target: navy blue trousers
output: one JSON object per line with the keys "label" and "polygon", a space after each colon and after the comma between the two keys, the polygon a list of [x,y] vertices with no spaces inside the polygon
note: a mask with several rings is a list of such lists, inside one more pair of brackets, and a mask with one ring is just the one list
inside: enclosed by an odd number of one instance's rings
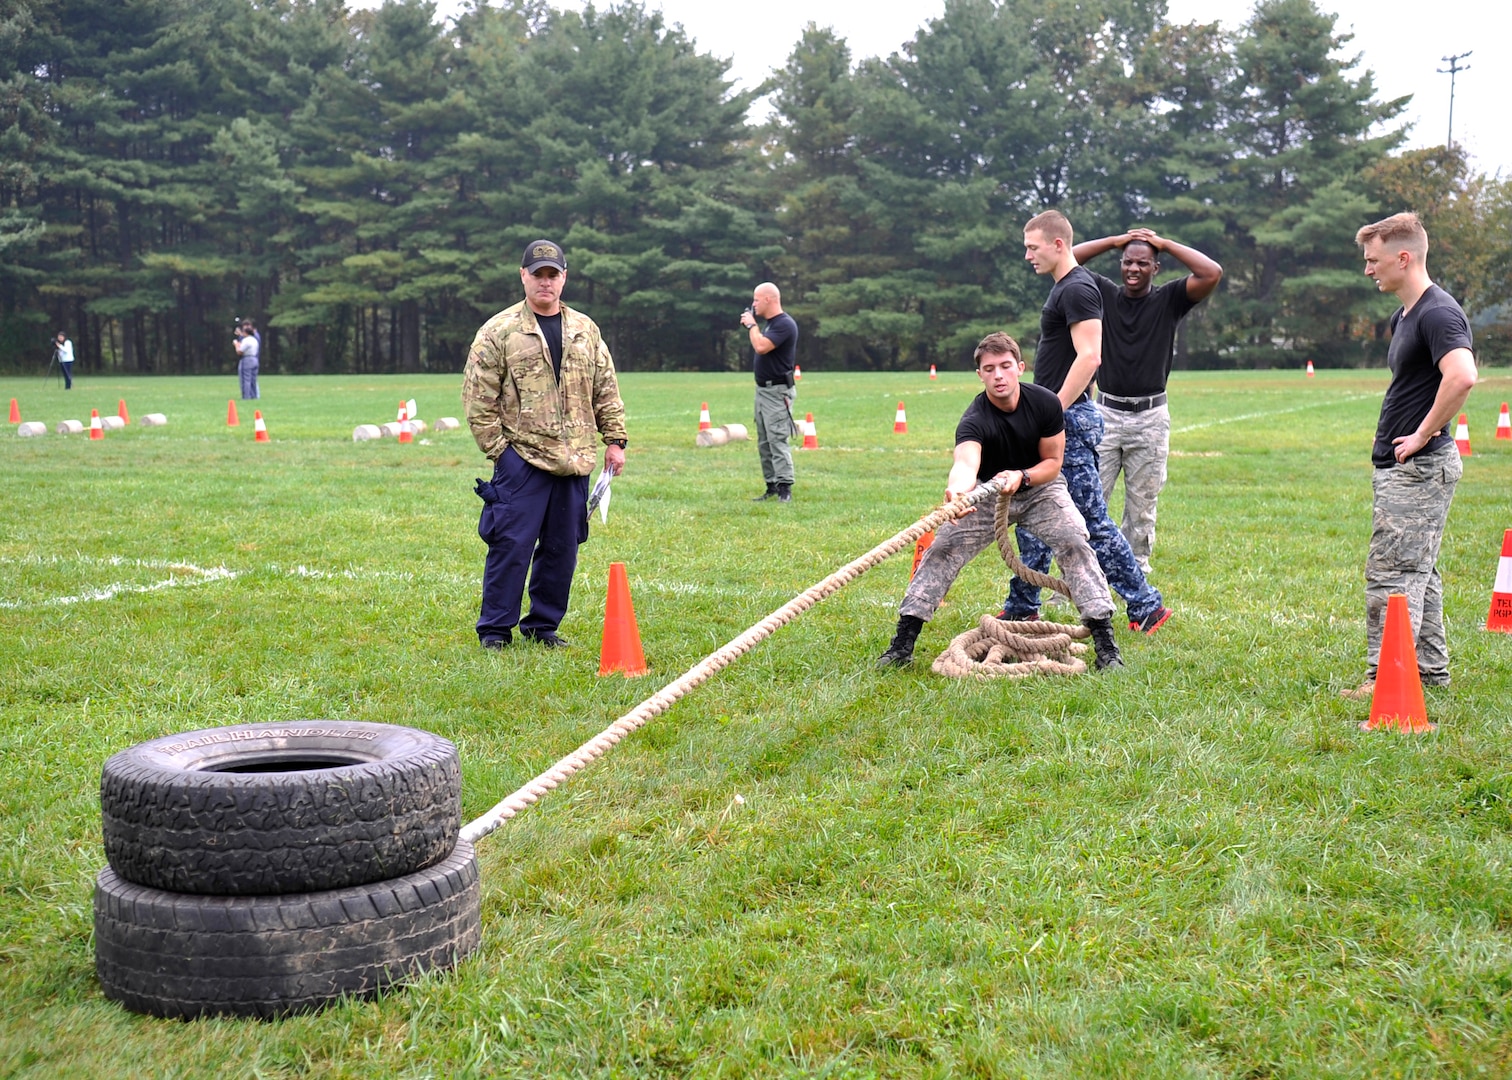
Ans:
{"label": "navy blue trousers", "polygon": [[[1086,400],[1065,411],[1065,449],[1062,470],[1071,499],[1085,520],[1092,549],[1111,589],[1124,599],[1130,620],[1140,621],[1163,605],[1161,594],[1145,579],[1126,538],[1108,514],[1100,477],[1097,447],[1103,438],[1104,422],[1094,403]],[[1040,609],[1040,590],[1014,576],[1004,608],[1007,618],[1019,619]],[[1050,548],[1020,526],[1016,531],[1021,561],[1033,570],[1048,574],[1052,557]]]}
{"label": "navy blue trousers", "polygon": [[[524,462],[511,446],[498,458],[491,483],[478,482],[478,494],[485,500],[478,527],[480,538],[489,546],[484,569],[480,615],[476,627],[479,638],[502,637],[516,625],[533,633],[556,632],[566,612],[580,544],[588,538],[586,503],[589,483],[587,476],[556,476]],[[528,574],[531,611],[521,620],[521,606]]]}

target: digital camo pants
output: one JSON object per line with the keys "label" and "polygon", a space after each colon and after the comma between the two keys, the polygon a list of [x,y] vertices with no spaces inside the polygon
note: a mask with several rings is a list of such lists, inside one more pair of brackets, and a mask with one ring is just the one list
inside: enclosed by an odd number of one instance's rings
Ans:
{"label": "digital camo pants", "polygon": [[[1027,527],[1048,542],[1082,618],[1110,618],[1114,610],[1106,579],[1088,542],[1088,533],[1061,477],[1053,481],[1014,496],[1009,508],[1009,521],[1018,526],[1018,544],[1022,545]],[[900,606],[899,613],[929,621],[965,564],[995,542],[993,505],[988,504],[938,528],[934,543],[926,550]]]}
{"label": "digital camo pants", "polygon": [[1166,480],[1170,433],[1169,406],[1162,405],[1140,412],[1126,412],[1098,406],[1105,428],[1102,441],[1097,448],[1101,483],[1105,502],[1110,501],[1120,471],[1124,477],[1124,503],[1121,528],[1142,571],[1149,575],[1156,531],[1157,501]]}
{"label": "digital camo pants", "polygon": [[794,484],[795,475],[790,440],[794,427],[791,405],[796,396],[795,388],[784,386],[767,387],[757,386],[755,401],[755,413],[756,441],[764,480],[769,485]]}
{"label": "digital camo pants", "polygon": [[[1126,539],[1109,517],[1102,491],[1098,460],[1098,446],[1104,425],[1096,407],[1089,401],[1074,405],[1065,412],[1065,451],[1062,473],[1071,501],[1084,519],[1091,548],[1110,588],[1124,599],[1130,620],[1141,621],[1163,606],[1161,595],[1145,578]],[[1039,610],[1040,590],[1014,577],[1004,607],[1007,618],[1022,618]],[[1032,569],[1047,573],[1053,552],[1032,532],[1020,527],[1017,538],[1022,561]]]}
{"label": "digital camo pants", "polygon": [[1420,675],[1425,683],[1443,685],[1449,682],[1449,657],[1443,615],[1442,583],[1436,564],[1455,487],[1464,470],[1456,447],[1452,443],[1432,453],[1421,453],[1393,467],[1374,469],[1372,531],[1366,565],[1367,679],[1376,677],[1389,594],[1402,592],[1407,598]]}

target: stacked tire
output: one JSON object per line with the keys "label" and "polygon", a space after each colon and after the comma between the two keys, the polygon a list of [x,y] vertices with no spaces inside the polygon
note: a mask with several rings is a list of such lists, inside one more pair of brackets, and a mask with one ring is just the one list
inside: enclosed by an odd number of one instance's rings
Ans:
{"label": "stacked tire", "polygon": [[94,901],[96,971],[106,995],[134,1012],[183,1019],[211,1015],[271,1018],[311,1010],[343,996],[370,996],[424,972],[450,968],[481,943],[480,882],[474,848],[460,837],[460,766],[455,745],[429,732],[394,725],[316,721],[214,728],[145,742],[110,757],[102,771],[101,802],[107,867],[97,877]]}

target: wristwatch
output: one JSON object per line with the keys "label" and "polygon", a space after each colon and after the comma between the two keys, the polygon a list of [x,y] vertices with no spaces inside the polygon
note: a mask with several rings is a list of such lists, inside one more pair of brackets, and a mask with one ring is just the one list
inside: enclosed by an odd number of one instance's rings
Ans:
{"label": "wristwatch", "polygon": [[1028,490],[1032,485],[1032,481],[1028,470],[1020,469],[1021,480],[1019,490]]}
{"label": "wristwatch", "polygon": [[606,445],[616,446],[622,449],[626,449],[628,441],[627,439],[613,439],[606,441]]}

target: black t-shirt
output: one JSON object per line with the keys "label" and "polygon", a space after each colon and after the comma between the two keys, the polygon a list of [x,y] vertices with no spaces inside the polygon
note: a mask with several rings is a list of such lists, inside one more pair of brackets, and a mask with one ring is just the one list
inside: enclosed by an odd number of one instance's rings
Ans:
{"label": "black t-shirt", "polygon": [[[1372,453],[1373,464],[1379,468],[1397,465],[1392,439],[1412,434],[1431,409],[1441,383],[1440,361],[1453,349],[1474,347],[1468,320],[1454,298],[1437,286],[1432,284],[1408,313],[1400,309],[1391,318],[1392,337],[1388,352],[1388,366],[1393,376],[1384,398]],[[1447,424],[1425,446],[1421,452],[1439,449],[1449,443]]]}
{"label": "black t-shirt", "polygon": [[972,440],[982,446],[978,480],[985,481],[1007,469],[1021,470],[1033,467],[1043,459],[1039,449],[1039,442],[1064,431],[1064,413],[1056,394],[1038,385],[1021,382],[1019,403],[1013,412],[1006,412],[991,403],[985,392],[979,393],[964,413],[956,431],[956,444]]}
{"label": "black t-shirt", "polygon": [[[1102,299],[1093,274],[1079,264],[1055,283],[1042,310],[1041,319],[1041,333],[1034,363],[1034,383],[1059,393],[1077,355],[1070,329],[1074,323],[1103,318]],[[1084,390],[1075,401],[1088,400]]]}
{"label": "black t-shirt", "polygon": [[1171,368],[1177,324],[1197,305],[1187,294],[1188,276],[1154,288],[1140,298],[1127,296],[1120,283],[1101,275],[1094,275],[1103,303],[1102,361],[1095,379],[1103,392],[1122,397],[1145,397],[1164,392]]}
{"label": "black t-shirt", "polygon": [[560,312],[554,315],[548,316],[536,314],[536,320],[546,340],[557,380],[560,382],[563,347],[562,317]]}
{"label": "black t-shirt", "polygon": [[795,366],[798,331],[796,323],[786,312],[781,312],[772,318],[766,325],[763,335],[774,344],[774,348],[768,353],[755,355],[754,370],[756,382],[781,382],[791,378]]}

